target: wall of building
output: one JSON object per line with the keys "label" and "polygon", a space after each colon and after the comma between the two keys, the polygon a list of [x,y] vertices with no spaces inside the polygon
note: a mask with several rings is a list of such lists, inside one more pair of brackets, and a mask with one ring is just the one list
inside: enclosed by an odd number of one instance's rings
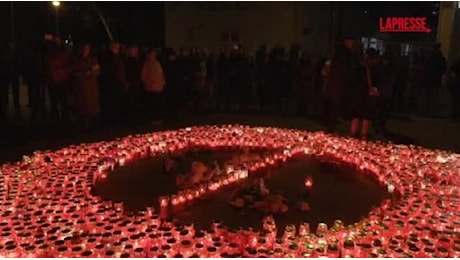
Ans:
{"label": "wall of building", "polygon": [[[457,8],[455,14],[455,19],[452,37],[451,47],[450,54],[452,62],[460,58],[460,8]],[[459,4],[460,7],[460,1],[458,4]]]}
{"label": "wall of building", "polygon": [[231,37],[233,31],[239,36],[237,42],[244,45],[253,50],[264,43],[269,47],[280,45],[287,47],[294,43],[298,43],[307,48],[312,52],[325,52],[328,45],[328,29],[330,25],[329,12],[324,3],[290,2],[205,2],[200,3],[184,2],[167,2],[165,8],[165,44],[174,48],[199,46],[215,50],[232,42],[231,40],[225,40],[224,34],[228,33]]}

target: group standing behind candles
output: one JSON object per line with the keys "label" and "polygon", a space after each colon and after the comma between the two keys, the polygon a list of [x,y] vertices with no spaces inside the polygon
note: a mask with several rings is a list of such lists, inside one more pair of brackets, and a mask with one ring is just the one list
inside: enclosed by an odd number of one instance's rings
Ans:
{"label": "group standing behind candles", "polygon": [[[294,43],[287,52],[282,46],[276,46],[270,50],[263,45],[253,54],[246,48],[238,45],[221,49],[217,55],[204,48],[181,48],[177,54],[172,48],[141,48],[135,45],[123,46],[117,42],[112,42],[107,49],[92,48],[91,44],[84,44],[74,50],[63,44],[58,36],[22,53],[5,50],[1,52],[0,101],[1,126],[6,124],[9,89],[12,85],[16,115],[20,116],[19,95],[15,85],[20,74],[28,88],[28,100],[31,111],[31,122],[33,126],[46,116],[46,95],[50,104],[49,114],[54,122],[67,122],[71,116],[77,119],[82,129],[88,131],[96,127],[108,127],[146,123],[159,124],[166,120],[175,120],[188,113],[201,113],[213,111],[239,111],[244,113],[256,109],[263,112],[278,112],[285,116],[296,116],[321,117],[332,133],[339,118],[344,116],[351,121],[350,134],[367,138],[372,120],[376,123],[377,129],[384,131],[390,110],[403,110],[405,94],[410,99],[409,108],[414,110],[420,97],[424,96],[427,113],[434,114],[442,76],[446,70],[445,60],[439,49],[439,45],[435,45],[425,61],[415,58],[410,66],[406,58],[392,53],[379,54],[376,50],[361,51],[353,39],[337,41],[330,55],[313,66],[311,54]],[[453,100],[452,118],[458,118],[458,74],[454,67],[449,71]]]}

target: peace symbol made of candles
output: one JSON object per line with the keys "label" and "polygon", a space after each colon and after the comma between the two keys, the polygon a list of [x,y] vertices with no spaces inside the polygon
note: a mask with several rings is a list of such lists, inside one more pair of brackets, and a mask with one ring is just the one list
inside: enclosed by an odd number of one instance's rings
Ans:
{"label": "peace symbol made of candles", "polygon": [[[191,127],[178,130],[135,135],[111,141],[74,145],[55,151],[38,151],[18,162],[5,164],[0,167],[0,257],[242,257],[326,257],[460,257],[460,252],[460,188],[460,164],[459,155],[444,151],[425,149],[421,147],[362,141],[319,133],[269,127],[252,127],[235,125]],[[338,219],[330,228],[323,222],[315,228],[306,223],[288,225],[280,238],[274,218],[268,216],[263,219],[263,232],[247,229],[232,230],[224,227],[225,223],[215,222],[209,230],[196,230],[193,224],[181,224],[167,218],[170,212],[192,206],[199,200],[231,185],[237,185],[260,169],[283,163],[291,157],[308,155],[332,162],[346,163],[358,169],[357,174],[367,174],[389,191],[389,198],[360,221],[346,225]],[[144,158],[159,156],[163,154],[184,152],[189,149],[224,149],[228,148],[248,148],[269,150],[264,158],[241,165],[229,164],[219,177],[186,189],[159,197],[156,209],[151,206],[136,214],[125,214],[122,203],[104,201],[92,193],[91,189],[115,169]],[[306,177],[305,184],[307,191],[313,187],[313,179]]]}

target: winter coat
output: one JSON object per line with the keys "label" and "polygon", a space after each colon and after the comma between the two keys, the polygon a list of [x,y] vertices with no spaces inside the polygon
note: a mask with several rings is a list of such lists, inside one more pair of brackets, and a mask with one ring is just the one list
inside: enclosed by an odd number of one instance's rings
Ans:
{"label": "winter coat", "polygon": [[108,95],[114,95],[122,92],[127,89],[126,79],[125,74],[124,63],[120,56],[109,53],[100,59],[101,72],[100,79],[101,89],[107,92]]}
{"label": "winter coat", "polygon": [[50,55],[46,60],[47,67],[48,71],[48,79],[51,84],[58,84],[69,80],[70,74],[70,64],[71,58],[70,53],[65,50],[57,50]]}
{"label": "winter coat", "polygon": [[313,94],[313,79],[312,68],[309,62],[301,61],[297,64],[297,65],[295,69],[295,77],[294,81],[295,87],[295,92],[298,100],[309,100],[309,99]]}
{"label": "winter coat", "polygon": [[100,72],[99,64],[96,58],[90,56],[85,58],[81,57],[77,58],[74,67],[75,88],[76,92],[76,106],[79,114],[89,116],[94,116],[98,114],[100,110],[99,101],[99,95],[98,82],[97,78]]}
{"label": "winter coat", "polygon": [[440,87],[441,85],[442,76],[446,71],[447,65],[446,60],[442,54],[441,52],[437,51],[431,53],[426,61],[424,68],[424,86],[425,88],[429,88]]}
{"label": "winter coat", "polygon": [[142,62],[137,58],[129,57],[125,60],[124,64],[125,70],[126,80],[129,85],[130,90],[136,90],[141,87],[142,83],[141,84],[141,80]]}
{"label": "winter coat", "polygon": [[162,92],[164,88],[165,84],[165,80],[162,67],[160,63],[156,60],[152,61],[146,60],[143,65],[141,76],[141,78],[143,85],[144,89],[149,92]]}
{"label": "winter coat", "polygon": [[378,77],[379,82],[378,83],[377,82],[380,95],[381,98],[389,98],[393,95],[395,80],[395,73],[392,66],[379,66],[378,71],[379,75],[375,75]]}
{"label": "winter coat", "polygon": [[343,98],[345,91],[349,87],[352,73],[352,57],[351,52],[347,49],[341,49],[331,60],[329,67],[329,73],[327,77],[327,83],[324,90],[324,95],[329,99],[333,100],[337,102],[341,102]]}

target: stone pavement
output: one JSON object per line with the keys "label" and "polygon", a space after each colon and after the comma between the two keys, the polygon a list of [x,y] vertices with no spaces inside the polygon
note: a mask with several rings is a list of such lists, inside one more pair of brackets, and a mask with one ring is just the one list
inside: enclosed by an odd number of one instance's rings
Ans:
{"label": "stone pavement", "polygon": [[[304,118],[283,117],[279,115],[262,115],[255,112],[246,115],[236,114],[223,114],[189,115],[176,122],[166,124],[162,126],[155,126],[121,127],[114,129],[100,130],[90,134],[80,134],[74,124],[62,125],[50,122],[47,118],[42,120],[41,124],[38,128],[32,129],[27,125],[30,115],[30,109],[26,107],[27,99],[27,91],[23,84],[20,89],[21,118],[14,118],[12,100],[10,96],[10,127],[4,131],[0,125],[0,163],[17,160],[23,155],[29,154],[36,150],[56,149],[73,144],[84,142],[91,142],[116,138],[132,134],[197,125],[210,124],[245,124],[253,126],[271,126],[287,128],[293,128],[310,131],[324,131],[325,127],[316,120]],[[396,143],[413,144],[435,149],[442,149],[460,153],[460,123],[454,123],[447,119],[439,118],[426,118],[418,116],[403,114],[391,116],[388,125],[390,135],[386,136],[375,134],[371,138],[377,140],[392,141]],[[338,129],[339,133],[344,135],[348,133],[348,121],[342,121]]]}
{"label": "stone pavement", "polygon": [[[175,129],[188,126],[214,124],[245,124],[253,126],[272,126],[286,128],[292,128],[310,131],[324,131],[325,127],[316,121],[305,118],[287,118],[277,115],[266,115],[210,114],[205,115],[191,115],[179,121],[165,124],[161,126],[120,127],[115,129],[100,130],[90,134],[82,134],[73,126],[52,125],[48,124],[36,129],[31,129],[24,124],[17,124],[1,134],[0,145],[0,162],[19,160],[22,155],[29,154],[36,150],[56,149],[73,144],[103,140],[108,140],[132,134],[169,129]],[[373,140],[391,141],[397,143],[418,145],[434,149],[440,149],[460,152],[460,124],[451,122],[446,119],[435,119],[404,115],[394,115],[388,123],[389,136],[377,134],[372,135]],[[348,121],[342,121],[338,129],[340,134],[348,134]]]}

